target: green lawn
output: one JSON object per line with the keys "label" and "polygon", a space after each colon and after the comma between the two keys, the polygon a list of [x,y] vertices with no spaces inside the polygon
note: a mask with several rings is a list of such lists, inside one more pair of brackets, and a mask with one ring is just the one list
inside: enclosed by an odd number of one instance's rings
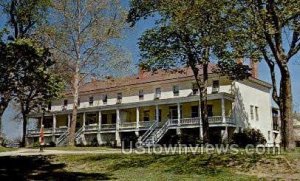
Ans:
{"label": "green lawn", "polygon": [[[261,178],[269,180],[286,180],[299,179],[300,162],[299,157],[300,149],[293,152],[285,152],[280,155],[260,155],[254,154],[250,155],[240,154],[236,155],[232,154],[203,154],[195,155],[191,154],[175,155],[140,154],[93,154],[71,155],[35,156],[0,157],[0,163],[0,180],[96,180],[190,180],[261,180]],[[90,151],[100,149],[109,149],[111,148],[83,147],[60,147],[52,149],[80,150],[84,149]]]}
{"label": "green lawn", "polygon": [[0,146],[0,152],[14,151],[18,149],[16,148],[8,148]]}

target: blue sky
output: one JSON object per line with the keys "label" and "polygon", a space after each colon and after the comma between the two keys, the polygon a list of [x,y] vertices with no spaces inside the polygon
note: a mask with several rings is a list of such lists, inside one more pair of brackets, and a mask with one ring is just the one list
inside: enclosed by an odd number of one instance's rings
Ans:
{"label": "blue sky", "polygon": [[[136,66],[137,65],[140,57],[139,54],[140,54],[138,46],[138,41],[139,37],[143,34],[144,31],[154,26],[154,21],[151,19],[147,19],[149,20],[144,20],[137,23],[135,27],[131,28],[127,27],[129,28],[124,32],[124,37],[123,39],[119,41],[119,44],[129,51],[132,56],[133,62]],[[293,95],[295,107],[295,111],[296,111],[300,112],[300,81],[296,78],[298,77],[299,79],[300,71],[300,56],[298,52],[298,55],[293,59],[289,65],[292,77]],[[266,63],[262,62],[261,62],[259,66],[259,78],[265,81],[270,82],[269,70],[268,69]],[[6,126],[10,128],[15,127],[18,127],[18,125],[14,123],[10,123],[12,122],[8,120],[15,119],[13,118],[17,115],[13,115],[13,113],[9,111],[5,114],[7,115],[5,120],[10,124]],[[0,27],[1,29],[4,25],[5,21],[4,17],[0,15]],[[126,0],[122,0],[122,5],[128,9],[128,1]],[[133,72],[137,72],[137,67],[134,68]],[[11,133],[10,129],[6,131]],[[12,135],[14,138],[15,136]]]}
{"label": "blue sky", "polygon": [[[138,42],[138,38],[142,35],[144,31],[154,26],[154,20],[150,18],[146,20],[139,21],[134,28],[129,28],[124,35],[125,36],[124,40],[121,41],[121,44],[129,50],[132,55],[134,64],[137,64],[139,60],[140,56],[138,55],[140,54],[137,42]],[[300,52],[298,52],[298,54],[290,61],[289,66],[292,78],[293,100],[295,105],[294,106],[295,111],[300,112],[300,82],[298,78],[297,80],[297,76],[299,79],[300,71]],[[269,69],[267,65],[264,61],[263,61],[259,63],[259,79],[263,80],[267,82],[271,83],[271,81]],[[127,9],[128,7],[128,1],[125,0],[121,2]],[[276,79],[279,80],[279,77]]]}

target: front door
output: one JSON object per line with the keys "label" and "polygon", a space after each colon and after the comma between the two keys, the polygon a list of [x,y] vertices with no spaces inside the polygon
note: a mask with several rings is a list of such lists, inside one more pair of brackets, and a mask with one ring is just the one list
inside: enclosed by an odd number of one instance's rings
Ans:
{"label": "front door", "polygon": [[[178,119],[178,113],[177,106],[170,106],[169,109],[169,114],[168,118],[171,119]],[[182,117],[182,109],[181,107],[180,111],[181,119]]]}

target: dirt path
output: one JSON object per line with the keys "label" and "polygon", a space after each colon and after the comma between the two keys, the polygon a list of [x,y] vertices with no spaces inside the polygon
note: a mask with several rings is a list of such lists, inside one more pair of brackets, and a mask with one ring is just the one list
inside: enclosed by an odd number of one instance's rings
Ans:
{"label": "dirt path", "polygon": [[69,150],[71,151],[59,150],[48,150],[46,149],[42,152],[39,151],[39,149],[33,149],[21,148],[21,149],[14,151],[1,152],[0,155],[0,157],[9,156],[23,156],[42,155],[57,155],[72,154],[76,155],[83,154],[120,154],[121,152],[121,150],[104,150],[86,151],[75,151]]}

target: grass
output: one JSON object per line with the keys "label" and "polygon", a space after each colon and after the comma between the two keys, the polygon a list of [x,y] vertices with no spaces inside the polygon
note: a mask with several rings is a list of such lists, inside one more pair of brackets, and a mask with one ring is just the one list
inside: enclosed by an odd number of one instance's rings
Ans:
{"label": "grass", "polygon": [[[52,161],[56,163],[61,163],[63,162],[68,163],[65,170],[73,172],[82,171],[86,173],[100,173],[110,175],[110,179],[127,180],[200,180],[255,180],[255,177],[237,174],[227,165],[234,159],[233,155],[172,155],[127,155],[115,154],[113,155],[88,155],[68,156],[68,155],[52,157]],[[246,159],[243,155],[239,159],[241,163]],[[256,156],[249,159],[257,159]]]}
{"label": "grass", "polygon": [[14,151],[18,149],[16,148],[8,148],[0,146],[0,152]]}
{"label": "grass", "polygon": [[[299,159],[300,149],[292,152],[284,152],[280,155],[261,155],[253,154],[249,155],[241,154],[203,154],[195,155],[191,154],[173,155],[141,154],[93,154],[71,155],[65,155],[14,157],[0,157],[0,163],[7,163],[0,166],[0,180],[95,180],[261,180],[261,178],[272,180],[296,179],[300,177],[298,172],[300,163]],[[71,150],[85,150],[89,151],[111,149],[103,147],[58,147],[50,149]],[[288,167],[293,167],[294,171],[289,170]],[[288,163],[281,157],[287,158]]]}

